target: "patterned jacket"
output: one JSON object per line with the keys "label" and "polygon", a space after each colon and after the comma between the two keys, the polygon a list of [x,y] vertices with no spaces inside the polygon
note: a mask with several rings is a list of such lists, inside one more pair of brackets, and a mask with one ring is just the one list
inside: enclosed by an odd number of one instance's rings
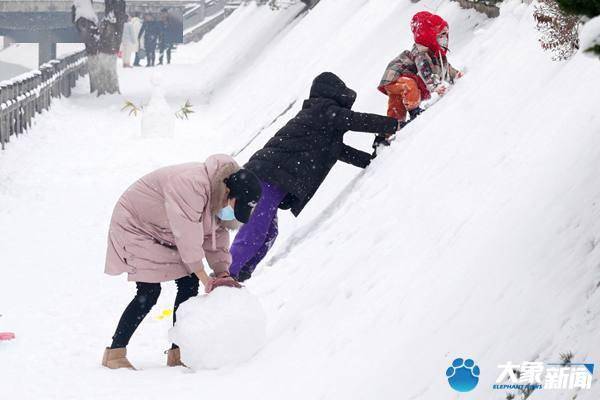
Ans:
{"label": "patterned jacket", "polygon": [[414,79],[417,83],[421,92],[421,96],[423,100],[431,98],[430,93],[440,84],[445,81],[453,84],[458,71],[450,65],[445,55],[441,54],[435,55],[430,49],[425,46],[415,43],[411,51],[407,50],[403,52],[389,63],[379,85],[378,89],[387,95],[385,88],[388,84],[393,83],[403,76]]}

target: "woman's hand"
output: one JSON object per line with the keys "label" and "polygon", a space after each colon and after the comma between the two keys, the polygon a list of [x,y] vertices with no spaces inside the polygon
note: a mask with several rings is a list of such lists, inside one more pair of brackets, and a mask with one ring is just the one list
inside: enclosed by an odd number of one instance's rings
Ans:
{"label": "woman's hand", "polygon": [[239,288],[244,287],[226,272],[223,272],[214,277],[209,277],[205,285],[205,293],[209,293],[217,287],[223,286],[228,287],[232,287]]}

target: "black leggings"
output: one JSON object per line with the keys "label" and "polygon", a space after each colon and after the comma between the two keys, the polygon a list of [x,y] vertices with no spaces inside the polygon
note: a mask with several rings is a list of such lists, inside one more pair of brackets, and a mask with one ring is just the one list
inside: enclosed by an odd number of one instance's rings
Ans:
{"label": "black leggings", "polygon": [[171,64],[171,54],[173,46],[174,45],[170,44],[165,45],[161,44],[160,49],[160,51],[159,64],[163,64],[163,59],[166,51],[166,56],[167,64]]}
{"label": "black leggings", "polygon": [[150,36],[145,38],[144,45],[144,50],[145,48],[147,62],[146,66],[154,66],[155,64],[155,55],[157,43],[157,38],[153,36]]}
{"label": "black leggings", "polygon": [[[156,304],[161,291],[161,287],[160,283],[152,283],[136,282],[137,292],[134,298],[126,308],[121,317],[114,335],[113,334],[111,349],[126,347],[135,331],[141,322],[146,316],[152,307]],[[176,320],[176,312],[180,304],[192,297],[197,296],[199,291],[199,278],[194,274],[175,280],[177,287],[177,294],[175,300],[173,318],[173,324]],[[171,348],[177,348],[177,345],[173,344]]]}

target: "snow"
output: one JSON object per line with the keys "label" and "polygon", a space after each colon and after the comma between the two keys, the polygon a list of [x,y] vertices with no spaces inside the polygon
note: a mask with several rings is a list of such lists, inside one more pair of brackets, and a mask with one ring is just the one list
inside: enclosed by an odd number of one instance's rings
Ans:
{"label": "snow", "polygon": [[38,65],[38,43],[15,43],[9,45],[7,48],[0,50],[0,61],[8,63],[20,65],[27,69],[37,69]]}
{"label": "snow", "polygon": [[[580,35],[580,48],[584,51],[593,47],[596,45],[600,45],[600,16],[591,19],[584,24],[581,30]],[[590,54],[596,57],[596,55]]]}
{"label": "snow", "polygon": [[[140,118],[120,111],[125,100],[147,104],[153,89],[151,68],[119,69],[122,95],[90,97],[85,79],[80,81],[71,98],[56,101],[27,134],[12,140],[0,157],[0,253],[3,261],[0,283],[0,331],[16,332],[16,340],[0,344],[1,397],[20,399],[194,399],[198,398],[325,399],[506,399],[506,392],[490,388],[506,361],[558,361],[560,353],[572,351],[576,362],[598,362],[600,317],[600,179],[599,90],[598,60],[578,54],[568,62],[553,62],[539,47],[530,5],[514,0],[502,2],[500,18],[490,19],[449,1],[423,0],[415,4],[396,0],[324,0],[298,20],[296,7],[276,12],[251,4],[240,8],[200,42],[178,47],[172,65],[155,68],[163,73],[166,100],[173,111],[189,98],[196,112],[187,120],[175,120],[174,137],[139,140]],[[247,284],[247,290],[259,299],[267,319],[267,344],[248,361],[215,370],[166,368],[164,350],[169,349],[170,320],[153,318],[159,309],[172,308],[175,292],[173,283],[164,284],[159,302],[140,326],[127,351],[138,371],[108,371],[98,365],[120,315],[135,293],[134,284],[102,274],[108,224],[115,201],[130,184],[145,173],[165,165],[204,159],[214,153],[234,153],[256,134],[257,138],[237,158],[242,163],[297,112],[314,76],[325,69],[336,72],[359,94],[355,110],[384,113],[387,99],[376,90],[381,73],[391,58],[411,45],[409,22],[414,13],[425,9],[442,15],[450,22],[450,62],[468,72],[447,95],[403,130],[394,143],[363,172],[346,165],[337,165],[299,219],[280,212],[280,235],[271,254]],[[472,358],[482,370],[475,391],[459,395],[448,386],[444,373],[456,357]],[[529,398],[595,400],[600,397],[597,378],[589,390],[537,391]],[[367,151],[372,135],[349,133],[346,142]],[[292,103],[291,109],[271,124]]]}
{"label": "snow", "polygon": [[177,312],[177,321],[175,325],[169,332],[169,339],[180,346],[181,350],[182,360],[187,366],[195,370],[206,369],[216,369],[240,364],[250,359],[264,346],[266,339],[266,316],[259,300],[245,289],[225,288],[217,288],[209,295],[202,295],[191,299],[181,305]]}
{"label": "snow", "polygon": [[[7,48],[0,50],[0,80],[5,80],[17,77],[17,76],[38,68],[38,43],[12,43]],[[84,49],[83,43],[57,43],[57,57],[61,58]]]}
{"label": "snow", "polygon": [[154,88],[148,104],[142,108],[141,127],[142,137],[150,138],[155,137],[173,137],[175,126],[175,116],[164,96],[164,90],[162,86],[162,76],[157,73],[152,76],[152,81]]}
{"label": "snow", "polygon": [[98,23],[98,19],[93,7],[92,0],[73,0],[73,4],[76,10],[74,21],[78,21],[81,17],[97,24]]}
{"label": "snow", "polygon": [[10,63],[0,61],[0,81],[7,80],[28,72],[29,70],[21,65]]}
{"label": "snow", "polygon": [[183,33],[185,35],[195,31],[197,29],[209,23],[215,19],[218,18],[223,18],[224,11],[217,13],[208,17],[207,17],[197,24],[185,29]]}

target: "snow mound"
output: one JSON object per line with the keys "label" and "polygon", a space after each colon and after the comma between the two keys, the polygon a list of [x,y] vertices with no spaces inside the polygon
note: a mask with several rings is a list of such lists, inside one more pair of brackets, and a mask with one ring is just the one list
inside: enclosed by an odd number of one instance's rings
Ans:
{"label": "snow mound", "polygon": [[[596,45],[600,45],[600,16],[597,16],[584,24],[581,31],[580,36],[580,47],[584,52],[589,49]],[[593,56],[593,54],[589,54]]]}
{"label": "snow mound", "polygon": [[195,297],[182,304],[177,312],[177,321],[175,325],[169,332],[169,339],[180,346],[183,362],[192,369],[216,369],[241,363],[248,360],[262,348],[266,341],[266,316],[261,304],[257,298],[245,289],[236,289],[219,287],[208,295]]}

